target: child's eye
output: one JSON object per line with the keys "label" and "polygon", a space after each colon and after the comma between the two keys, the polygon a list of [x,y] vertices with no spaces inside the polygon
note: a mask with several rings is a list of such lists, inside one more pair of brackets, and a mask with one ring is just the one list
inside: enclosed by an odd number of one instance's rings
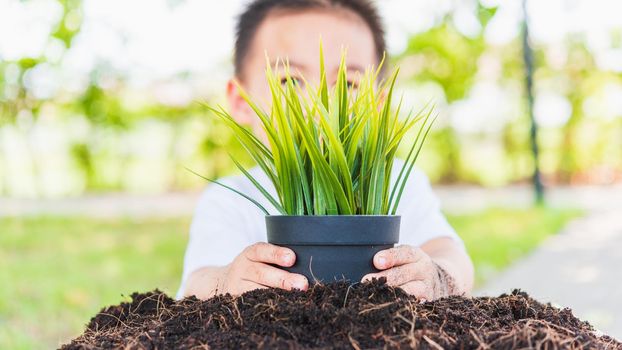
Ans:
{"label": "child's eye", "polygon": [[353,81],[347,81],[347,85],[348,89],[357,89],[358,87],[358,83]]}
{"label": "child's eye", "polygon": [[302,85],[302,81],[298,78],[294,77],[285,77],[281,78],[281,84],[282,86],[286,86],[288,82],[290,79],[294,86],[298,86]]}

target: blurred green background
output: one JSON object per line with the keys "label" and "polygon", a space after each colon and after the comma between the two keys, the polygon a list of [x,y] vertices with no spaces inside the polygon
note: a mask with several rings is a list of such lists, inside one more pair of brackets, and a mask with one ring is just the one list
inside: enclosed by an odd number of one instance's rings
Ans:
{"label": "blurred green background", "polygon": [[[159,1],[150,17],[141,22],[134,16],[141,6],[73,0],[3,1],[3,48],[0,53],[0,195],[29,197],[79,195],[86,192],[117,191],[148,193],[198,189],[204,184],[183,169],[186,165],[215,178],[233,170],[225,150],[241,158],[244,154],[222,126],[216,123],[195,101],[223,102],[224,85],[230,74],[231,24],[241,1],[224,4],[187,1]],[[533,169],[529,140],[529,127],[524,88],[525,73],[520,34],[522,19],[519,1],[443,1],[436,7],[429,1],[414,2],[390,0],[381,5],[388,27],[388,39],[392,63],[401,67],[399,83],[407,107],[419,108],[431,100],[441,115],[420,164],[436,183],[464,183],[498,186],[527,181]],[[605,15],[619,9],[616,1],[533,2],[529,4],[534,55],[535,117],[540,127],[541,166],[547,184],[612,183],[622,178],[622,29],[618,20]],[[11,35],[21,27],[32,28],[25,35]]]}
{"label": "blurred green background", "polygon": [[[223,102],[224,85],[231,72],[232,24],[243,1],[159,0],[122,1],[68,0],[0,0],[0,209],[0,274],[0,349],[52,348],[78,335],[89,318],[104,305],[116,303],[131,292],[158,288],[173,294],[178,287],[191,212],[174,218],[120,216],[107,218],[72,215],[21,216],[11,205],[24,199],[36,207],[38,201],[115,194],[153,198],[172,192],[197,193],[206,183],[184,170],[186,166],[213,178],[229,174],[235,169],[227,153],[248,161],[225,127],[216,123],[195,101]],[[437,187],[467,186],[491,188],[526,185],[534,169],[529,137],[530,124],[525,96],[525,70],[520,33],[523,23],[521,1],[382,0],[378,2],[387,24],[391,64],[402,67],[398,84],[407,110],[432,101],[441,115],[418,162]],[[528,6],[534,54],[535,118],[539,127],[540,165],[546,186],[612,185],[622,181],[622,40],[621,3],[613,0],[529,1]],[[485,208],[467,212],[448,212],[449,219],[464,240],[475,262],[479,285],[584,212],[570,207]]]}

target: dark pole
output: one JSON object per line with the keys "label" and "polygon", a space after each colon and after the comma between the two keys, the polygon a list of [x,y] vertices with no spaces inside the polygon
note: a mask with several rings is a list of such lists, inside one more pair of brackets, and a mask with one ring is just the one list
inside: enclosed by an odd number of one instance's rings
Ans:
{"label": "dark pole", "polygon": [[537,204],[542,204],[544,201],[544,188],[541,177],[539,165],[539,151],[537,138],[538,134],[537,124],[533,112],[534,99],[533,92],[533,74],[534,66],[532,49],[530,45],[529,34],[529,20],[527,12],[527,0],[522,0],[522,7],[524,19],[522,27],[522,37],[523,57],[525,66],[526,76],[527,111],[531,122],[530,135],[531,147],[534,160],[533,184],[535,192],[535,199]]}

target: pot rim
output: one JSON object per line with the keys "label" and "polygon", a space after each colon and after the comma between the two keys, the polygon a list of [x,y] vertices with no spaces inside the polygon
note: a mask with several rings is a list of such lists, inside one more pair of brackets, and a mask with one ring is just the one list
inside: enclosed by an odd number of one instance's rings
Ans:
{"label": "pot rim", "polygon": [[265,216],[268,243],[277,244],[335,245],[381,245],[398,243],[399,239],[401,216],[390,216],[382,215],[378,216],[360,215],[343,215],[319,216]]}
{"label": "pot rim", "polygon": [[273,217],[277,218],[282,217],[294,217],[298,218],[302,217],[325,218],[332,218],[341,217],[346,218],[363,217],[367,218],[380,217],[401,217],[401,215],[383,215],[379,214],[363,215],[286,215],[279,214],[275,215],[265,215],[265,217]]}

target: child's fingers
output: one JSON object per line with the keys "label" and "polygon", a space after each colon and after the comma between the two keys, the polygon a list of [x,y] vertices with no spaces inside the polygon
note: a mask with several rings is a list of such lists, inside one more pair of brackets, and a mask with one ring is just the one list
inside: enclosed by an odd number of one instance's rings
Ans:
{"label": "child's fingers", "polygon": [[247,269],[243,280],[255,282],[264,286],[289,290],[293,289],[306,290],[308,286],[308,281],[304,276],[288,272],[272,266],[260,263],[253,263]]}
{"label": "child's fingers", "polygon": [[274,264],[285,267],[289,267],[293,265],[295,261],[295,254],[291,249],[261,242],[262,243],[256,243],[246,248],[243,255],[250,261],[257,262]]}

